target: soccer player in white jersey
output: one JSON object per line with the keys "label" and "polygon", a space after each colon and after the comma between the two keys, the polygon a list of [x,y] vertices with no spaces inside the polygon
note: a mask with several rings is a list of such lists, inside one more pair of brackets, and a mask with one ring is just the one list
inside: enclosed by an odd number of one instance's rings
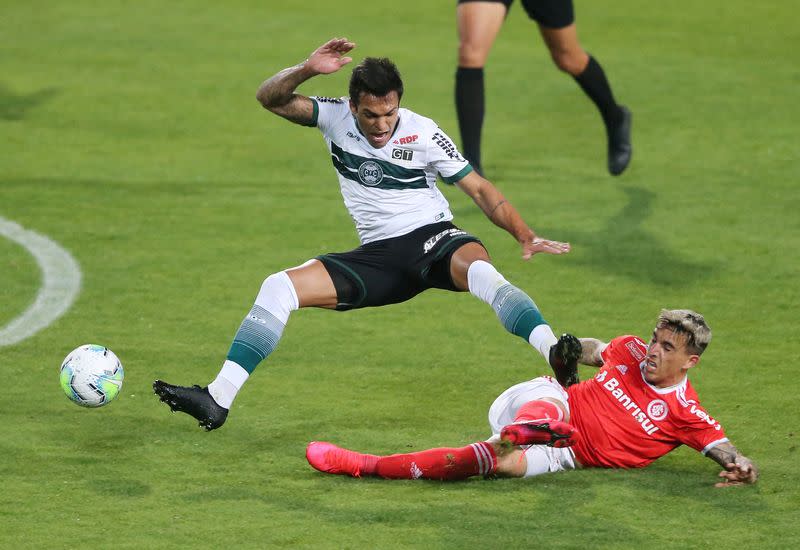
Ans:
{"label": "soccer player in white jersey", "polygon": [[314,468],[322,472],[356,477],[373,476],[395,479],[419,479],[456,480],[478,475],[525,477],[584,467],[619,468],[637,468],[644,467],[681,445],[688,445],[723,466],[717,487],[755,483],[759,473],[754,463],[731,444],[719,423],[702,408],[686,374],[696,365],[711,338],[711,332],[702,315],[690,310],[662,310],[648,345],[636,336],[621,336],[606,343],[596,339],[582,339],[581,363],[601,368],[592,379],[562,387],[550,377],[540,377],[511,387],[498,397],[489,409],[489,421],[493,434],[489,440],[458,448],[437,448],[413,453],[379,456],[354,452],[326,442],[311,442],[307,448],[307,459]]}
{"label": "soccer player in white jersey", "polygon": [[356,45],[346,39],[332,39],[315,50],[304,62],[281,71],[261,84],[256,97],[267,110],[300,125],[315,126],[322,132],[338,177],[344,202],[356,224],[362,246],[349,252],[324,254],[297,267],[274,273],[265,279],[253,305],[236,334],[218,376],[206,387],[183,387],[156,380],[153,386],[157,395],[174,410],[192,415],[207,431],[223,425],[234,398],[256,366],[274,350],[292,311],[305,307],[319,307],[340,310],[379,306],[406,301],[429,287],[455,291],[468,291],[491,306],[507,330],[529,342],[556,368],[577,365],[581,344],[570,334],[557,339],[529,296],[506,280],[492,265],[486,250],[478,239],[453,225],[448,203],[436,186],[437,176],[465,191],[491,221],[511,234],[520,244],[525,261],[537,253],[562,254],[568,252],[570,244],[539,238],[498,190],[474,170],[434,121],[399,106],[404,86],[395,65],[388,59],[367,58],[352,70],[348,98],[307,97],[296,92],[299,85],[316,75],[334,73],[353,60],[346,56]]}

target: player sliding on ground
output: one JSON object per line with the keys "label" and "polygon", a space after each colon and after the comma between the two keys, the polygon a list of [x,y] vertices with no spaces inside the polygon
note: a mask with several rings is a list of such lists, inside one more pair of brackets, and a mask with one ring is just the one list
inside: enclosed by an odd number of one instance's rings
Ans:
{"label": "player sliding on ground", "polygon": [[307,97],[294,91],[305,81],[320,74],[334,73],[352,60],[347,55],[356,45],[345,39],[333,39],[316,49],[304,62],[281,71],[261,84],[256,97],[266,109],[296,124],[318,127],[325,139],[346,206],[355,222],[361,246],[349,252],[324,254],[303,264],[268,276],[235,336],[219,374],[206,388],[174,386],[157,379],[153,390],[173,409],[192,415],[208,431],[223,425],[235,396],[256,366],[274,351],[292,311],[308,306],[342,310],[381,306],[405,301],[430,288],[469,292],[492,307],[507,330],[527,341],[555,366],[576,360],[581,348],[574,336],[557,339],[528,295],[507,281],[493,266],[481,241],[454,225],[447,200],[436,186],[437,176],[463,190],[493,223],[510,233],[520,244],[525,261],[536,253],[561,254],[569,251],[569,244],[539,238],[495,186],[476,173],[434,121],[399,106],[404,87],[396,66],[388,59],[367,58],[352,70],[348,98]]}
{"label": "player sliding on ground", "polygon": [[[755,483],[758,477],[757,467],[730,443],[720,424],[703,409],[687,377],[688,370],[696,365],[711,338],[711,332],[701,315],[689,310],[662,310],[649,344],[634,336],[620,336],[607,344],[595,339],[581,339],[580,363],[602,367],[592,379],[564,387],[549,377],[541,377],[513,386],[501,394],[489,409],[489,421],[493,435],[489,440],[458,448],[440,448],[411,453],[382,456],[358,453],[322,441],[308,444],[306,456],[311,466],[322,472],[355,476],[375,476],[393,479],[414,479],[457,480],[479,475],[522,477],[586,467],[617,468],[637,468],[646,466],[684,443],[723,466],[718,487]],[[576,365],[572,363],[562,369],[575,371]]]}

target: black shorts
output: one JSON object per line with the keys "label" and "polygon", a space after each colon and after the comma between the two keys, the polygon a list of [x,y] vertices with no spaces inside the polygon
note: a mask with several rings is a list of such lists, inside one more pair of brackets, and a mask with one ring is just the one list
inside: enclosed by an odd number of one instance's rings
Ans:
{"label": "black shorts", "polygon": [[337,292],[337,310],[345,310],[386,305],[405,301],[430,288],[458,291],[450,276],[450,259],[453,253],[464,244],[471,242],[482,244],[479,239],[458,228],[450,222],[441,222],[421,227],[403,236],[370,242],[351,251],[342,253],[329,253],[316,257],[324,265],[331,277]]}
{"label": "black shorts", "polygon": [[[558,29],[566,27],[575,22],[574,9],[572,0],[520,0],[529,17],[544,27],[549,28]],[[508,11],[514,0],[458,0],[458,4],[475,1],[484,1],[501,3],[505,5]]]}

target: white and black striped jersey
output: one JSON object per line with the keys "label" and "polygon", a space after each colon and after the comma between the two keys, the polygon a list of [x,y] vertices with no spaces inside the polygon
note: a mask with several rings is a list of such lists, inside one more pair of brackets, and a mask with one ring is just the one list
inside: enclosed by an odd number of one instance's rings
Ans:
{"label": "white and black striped jersey", "polygon": [[453,219],[448,202],[436,186],[437,174],[447,183],[455,183],[472,171],[470,164],[462,157],[450,138],[432,120],[401,107],[396,128],[387,145],[379,149],[373,148],[362,134],[350,110],[348,98],[311,97],[314,107],[312,124],[320,129],[330,152],[333,164],[338,176],[345,205],[354,221],[362,244],[377,240],[403,235],[425,225]]}

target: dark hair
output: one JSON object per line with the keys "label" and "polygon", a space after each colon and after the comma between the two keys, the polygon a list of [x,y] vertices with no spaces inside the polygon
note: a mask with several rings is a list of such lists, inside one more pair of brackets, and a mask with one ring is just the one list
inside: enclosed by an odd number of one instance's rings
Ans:
{"label": "dark hair", "polygon": [[402,98],[403,92],[403,84],[399,71],[393,62],[387,58],[379,58],[367,57],[353,69],[349,86],[349,94],[352,102],[357,105],[362,93],[373,95],[377,97],[383,97],[395,90],[398,95],[398,99]]}

